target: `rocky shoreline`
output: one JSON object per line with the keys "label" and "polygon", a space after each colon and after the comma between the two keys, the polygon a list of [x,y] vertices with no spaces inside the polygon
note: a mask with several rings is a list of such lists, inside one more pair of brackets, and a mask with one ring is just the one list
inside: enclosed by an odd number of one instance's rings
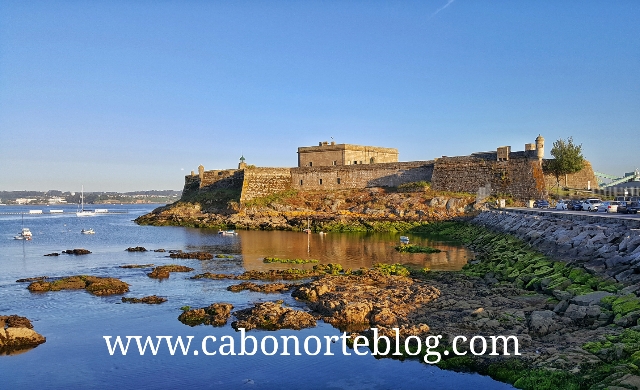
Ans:
{"label": "rocky shoreline", "polygon": [[25,350],[34,348],[41,344],[46,342],[46,338],[34,331],[30,320],[23,316],[13,315],[7,316],[0,316],[0,354],[10,354]]}

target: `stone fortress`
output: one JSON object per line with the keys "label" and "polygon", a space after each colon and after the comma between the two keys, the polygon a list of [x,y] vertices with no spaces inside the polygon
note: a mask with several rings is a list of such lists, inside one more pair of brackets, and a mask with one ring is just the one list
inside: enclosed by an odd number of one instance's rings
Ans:
{"label": "stone fortress", "polygon": [[[255,167],[247,164],[242,156],[237,169],[213,170],[205,171],[203,165],[199,166],[197,175],[194,171],[186,177],[182,200],[192,199],[199,194],[225,191],[236,194],[240,203],[291,189],[320,191],[325,190],[360,189],[375,187],[396,187],[405,183],[423,181],[430,182],[432,190],[476,193],[484,189],[491,195],[505,195],[520,200],[543,198],[556,183],[555,177],[544,174],[544,139],[539,135],[534,143],[525,144],[525,150],[512,152],[510,146],[499,147],[494,151],[473,153],[467,156],[448,157],[444,156],[432,160],[404,162],[398,162],[398,149],[390,148],[321,142],[316,146],[298,148],[298,166],[293,168]],[[591,164],[587,162],[582,171],[562,178],[561,186],[579,189],[592,189],[598,186]]]}

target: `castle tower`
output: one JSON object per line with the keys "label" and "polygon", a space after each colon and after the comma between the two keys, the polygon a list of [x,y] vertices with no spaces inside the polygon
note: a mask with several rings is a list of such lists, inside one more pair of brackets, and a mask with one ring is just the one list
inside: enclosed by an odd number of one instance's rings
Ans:
{"label": "castle tower", "polygon": [[540,134],[536,139],[536,143],[537,157],[541,162],[544,157],[544,139]]}
{"label": "castle tower", "polygon": [[242,156],[241,157],[239,161],[240,161],[238,165],[238,169],[245,169],[247,165],[245,162],[246,159]]}
{"label": "castle tower", "polygon": [[198,168],[199,177],[201,182],[202,182],[204,174],[204,166],[202,165],[201,164]]}

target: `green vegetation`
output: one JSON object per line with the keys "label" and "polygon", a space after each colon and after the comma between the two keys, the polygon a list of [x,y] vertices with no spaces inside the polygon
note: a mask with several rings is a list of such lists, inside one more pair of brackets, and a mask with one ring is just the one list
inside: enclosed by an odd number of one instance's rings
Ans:
{"label": "green vegetation", "polygon": [[438,253],[442,251],[440,249],[424,246],[420,246],[412,244],[401,244],[395,247],[395,248],[398,252],[405,253]]}
{"label": "green vegetation", "polygon": [[419,181],[417,182],[413,182],[402,184],[397,187],[397,191],[400,192],[415,192],[424,191],[430,188],[430,183],[426,181]]}
{"label": "green vegetation", "polygon": [[344,271],[342,265],[335,263],[330,263],[328,264],[320,264],[313,266],[313,270],[319,273],[338,275]]}
{"label": "green vegetation", "polygon": [[284,259],[273,257],[266,257],[263,259],[263,263],[288,263],[299,264],[314,263],[318,263],[318,260],[312,259]]}
{"label": "green vegetation", "polygon": [[286,199],[294,197],[298,194],[298,190],[293,189],[283,191],[279,192],[263,197],[255,198],[247,201],[243,203],[245,207],[263,207],[267,206],[272,203],[278,203]]}
{"label": "green vegetation", "polygon": [[550,152],[554,159],[546,160],[543,167],[544,171],[553,175],[556,179],[558,191],[560,187],[560,177],[566,175],[578,172],[584,167],[584,158],[582,154],[582,145],[574,145],[572,137],[569,137],[567,140],[559,139],[555,141]]}
{"label": "green vegetation", "polygon": [[217,254],[213,257],[218,258],[234,258],[234,256],[232,255],[221,254]]}
{"label": "green vegetation", "polygon": [[374,265],[374,269],[378,270],[381,273],[385,275],[410,276],[410,271],[406,267],[398,263],[394,264],[387,264],[379,263]]}

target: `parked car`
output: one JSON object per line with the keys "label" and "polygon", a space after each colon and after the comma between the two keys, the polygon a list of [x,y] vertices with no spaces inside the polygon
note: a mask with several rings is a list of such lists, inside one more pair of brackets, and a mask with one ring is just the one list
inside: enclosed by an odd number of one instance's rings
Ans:
{"label": "parked car", "polygon": [[586,211],[589,211],[594,212],[598,210],[598,206],[601,204],[601,200],[596,198],[590,198],[585,200],[582,204],[582,209]]}
{"label": "parked car", "polygon": [[629,214],[637,214],[640,208],[640,202],[636,201],[631,201],[633,202],[621,202],[621,203],[618,207],[618,212]]}
{"label": "parked car", "polygon": [[540,200],[536,200],[534,203],[534,208],[544,208],[548,209],[550,205],[548,201],[541,199]]}
{"label": "parked car", "polygon": [[621,202],[617,201],[605,201],[598,207],[597,211],[599,212],[612,213],[617,212],[618,208],[618,207]]}
{"label": "parked car", "polygon": [[571,205],[570,201],[563,200],[559,200],[556,204],[555,210],[565,210],[569,209],[570,203]]}
{"label": "parked car", "polygon": [[578,200],[572,200],[569,206],[569,210],[577,211],[581,211],[582,209],[582,202]]}

